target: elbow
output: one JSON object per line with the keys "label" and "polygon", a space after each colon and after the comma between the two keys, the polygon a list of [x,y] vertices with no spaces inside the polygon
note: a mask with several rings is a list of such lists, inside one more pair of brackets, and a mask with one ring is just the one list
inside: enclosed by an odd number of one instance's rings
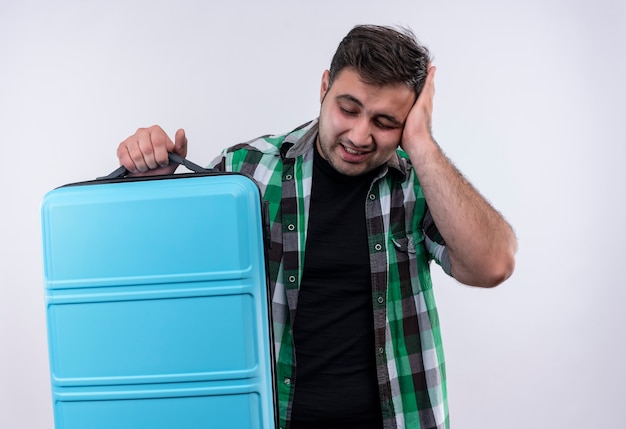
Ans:
{"label": "elbow", "polygon": [[486,288],[493,288],[501,284],[511,277],[515,269],[516,262],[515,257],[517,250],[517,240],[513,235],[512,238],[501,243],[497,249],[492,247],[489,251],[476,251],[469,253],[475,255],[482,255],[471,258],[458,258],[454,252],[449,252],[451,267],[451,273],[454,278],[464,284],[471,286]]}
{"label": "elbow", "polygon": [[477,285],[486,288],[492,288],[497,286],[505,282],[513,274],[515,266],[515,260],[513,256],[504,260],[494,264],[486,270],[485,274],[482,280],[482,284]]}
{"label": "elbow", "polygon": [[481,286],[487,288],[492,288],[501,284],[511,277],[515,269],[516,262],[515,257],[518,246],[517,239],[512,233],[508,240],[504,241],[499,250],[491,253],[491,257],[485,259],[484,274]]}
{"label": "elbow", "polygon": [[471,286],[486,288],[493,288],[503,283],[513,274],[515,267],[515,257],[514,252],[503,252],[494,257],[481,259],[480,261],[474,261],[474,264],[463,267],[463,264],[452,264],[452,276],[461,283]]}
{"label": "elbow", "polygon": [[511,277],[515,269],[515,251],[514,250],[507,252],[503,252],[494,258],[485,265],[483,274],[480,282],[477,286],[488,288],[492,288],[504,283],[507,279]]}

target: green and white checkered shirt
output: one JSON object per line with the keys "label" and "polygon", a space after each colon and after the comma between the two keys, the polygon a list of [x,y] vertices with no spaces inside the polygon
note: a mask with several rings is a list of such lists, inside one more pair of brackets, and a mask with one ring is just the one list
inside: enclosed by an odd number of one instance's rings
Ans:
{"label": "green and white checkered shirt", "polygon": [[[398,150],[398,156],[380,169],[370,188],[365,206],[371,270],[375,349],[381,406],[385,428],[449,428],[444,359],[439,322],[430,278],[429,263],[433,259],[449,273],[450,265],[445,246],[429,214],[423,194],[415,173],[405,153]],[[272,313],[275,344],[276,372],[281,428],[288,428],[295,388],[297,381],[292,330],[300,281],[303,271],[312,176],[314,146],[319,126],[315,120],[285,135],[263,137],[226,149],[211,165],[219,170],[241,172],[251,177],[258,183],[264,200],[268,201],[271,226],[271,247],[268,253],[268,272],[272,301]]]}

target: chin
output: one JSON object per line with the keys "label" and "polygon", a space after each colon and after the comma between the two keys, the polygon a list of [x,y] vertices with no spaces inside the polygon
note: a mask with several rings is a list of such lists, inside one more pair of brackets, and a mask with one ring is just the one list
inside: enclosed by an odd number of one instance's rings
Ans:
{"label": "chin", "polygon": [[373,170],[369,165],[358,165],[358,166],[350,164],[344,164],[339,168],[335,165],[332,166],[340,173],[347,176],[359,176],[367,173]]}

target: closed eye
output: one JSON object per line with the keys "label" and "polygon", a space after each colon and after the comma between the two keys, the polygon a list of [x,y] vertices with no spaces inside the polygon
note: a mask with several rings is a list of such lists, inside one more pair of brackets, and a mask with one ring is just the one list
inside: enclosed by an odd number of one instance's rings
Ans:
{"label": "closed eye", "polygon": [[349,116],[354,116],[358,115],[358,111],[355,111],[355,110],[342,107],[340,107],[341,112]]}
{"label": "closed eye", "polygon": [[376,127],[377,127],[384,130],[392,130],[396,129],[400,127],[401,126],[395,123],[391,124],[390,124],[376,120],[374,123],[375,123]]}

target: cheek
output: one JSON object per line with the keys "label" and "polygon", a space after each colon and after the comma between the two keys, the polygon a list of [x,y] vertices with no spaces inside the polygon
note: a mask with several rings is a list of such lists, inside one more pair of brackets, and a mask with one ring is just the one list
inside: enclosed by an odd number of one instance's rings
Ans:
{"label": "cheek", "polygon": [[330,107],[332,108],[327,109],[326,119],[331,128],[334,133],[340,133],[341,129],[345,128],[345,121],[338,109]]}
{"label": "cheek", "polygon": [[402,133],[399,130],[398,132],[394,131],[395,132],[388,132],[382,133],[375,137],[376,139],[378,150],[386,154],[390,154],[395,151],[398,147],[400,143]]}
{"label": "cheek", "polygon": [[341,120],[331,115],[324,117],[320,117],[320,126],[319,131],[322,136],[329,142],[334,142],[340,138],[346,129],[345,124],[343,124]]}

